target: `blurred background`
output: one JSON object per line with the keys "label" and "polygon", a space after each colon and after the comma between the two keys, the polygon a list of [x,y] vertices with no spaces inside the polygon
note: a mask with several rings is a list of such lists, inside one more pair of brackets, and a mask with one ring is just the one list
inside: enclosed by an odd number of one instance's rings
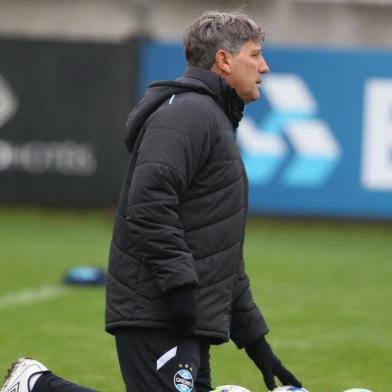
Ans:
{"label": "blurred background", "polygon": [[[103,330],[104,294],[102,288],[74,288],[61,284],[65,272],[78,265],[106,266],[114,211],[128,157],[123,143],[124,125],[128,114],[152,80],[178,78],[186,68],[180,40],[185,26],[208,9],[231,10],[241,8],[266,30],[263,53],[271,70],[263,79],[261,100],[248,106],[239,128],[238,140],[249,177],[249,220],[245,249],[255,300],[263,310],[271,328],[270,341],[291,369],[301,377],[311,392],[332,392],[362,386],[379,392],[388,390],[392,381],[389,366],[392,360],[392,318],[387,310],[391,301],[392,137],[392,0],[258,0],[251,1],[109,0],[0,0],[0,318],[0,367],[5,371],[9,362],[22,354],[37,357],[62,375],[100,390],[121,391],[122,386],[112,339]],[[213,349],[214,384],[240,384],[254,391],[264,390],[258,372],[232,344]]]}
{"label": "blurred background", "polygon": [[181,45],[183,28],[206,9],[243,9],[267,30],[264,54],[271,70],[263,86],[263,100],[249,106],[239,131],[239,141],[248,171],[251,186],[250,211],[257,214],[392,218],[392,167],[391,152],[392,58],[391,53],[392,21],[392,2],[384,0],[277,1],[207,1],[55,0],[1,0],[0,8],[0,202],[62,205],[105,206],[115,204],[127,157],[122,142],[124,123],[127,115],[152,80],[180,77],[185,68]]}

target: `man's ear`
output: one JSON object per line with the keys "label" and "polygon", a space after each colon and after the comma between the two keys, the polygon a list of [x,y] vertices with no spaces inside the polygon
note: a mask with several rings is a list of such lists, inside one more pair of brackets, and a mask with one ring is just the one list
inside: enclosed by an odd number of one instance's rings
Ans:
{"label": "man's ear", "polygon": [[215,55],[215,62],[214,66],[216,70],[217,71],[221,74],[230,75],[232,71],[231,66],[231,59],[232,55],[228,52],[224,50],[218,50]]}

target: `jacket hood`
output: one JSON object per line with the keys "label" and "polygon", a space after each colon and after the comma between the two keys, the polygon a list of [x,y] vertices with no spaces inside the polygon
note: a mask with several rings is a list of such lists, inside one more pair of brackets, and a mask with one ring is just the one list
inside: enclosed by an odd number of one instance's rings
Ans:
{"label": "jacket hood", "polygon": [[159,106],[173,95],[189,92],[193,92],[210,95],[224,111],[236,129],[242,117],[244,108],[244,103],[238,96],[233,88],[222,78],[210,71],[196,67],[189,67],[183,77],[173,81],[160,81],[152,83],[148,88],[143,98],[135,108],[131,112],[128,117],[126,124],[125,144],[129,152],[132,152],[135,143],[144,123],[151,114],[158,109]]}

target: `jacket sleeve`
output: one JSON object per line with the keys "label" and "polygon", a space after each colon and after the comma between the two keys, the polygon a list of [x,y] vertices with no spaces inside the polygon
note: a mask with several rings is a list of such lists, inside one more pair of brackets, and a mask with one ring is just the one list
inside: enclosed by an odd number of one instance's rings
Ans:
{"label": "jacket sleeve", "polygon": [[231,338],[238,348],[242,348],[252,343],[264,335],[268,333],[268,327],[264,318],[257,305],[254,303],[249,284],[249,279],[244,270],[244,264],[242,260],[241,266],[233,296],[230,333]]}
{"label": "jacket sleeve", "polygon": [[186,243],[184,236],[184,230],[179,214],[179,204],[182,197],[203,159],[206,152],[202,141],[193,137],[199,127],[203,127],[202,120],[191,113],[187,116],[183,113],[179,116],[179,109],[168,107],[157,115],[153,115],[149,121],[139,149],[129,191],[126,217],[132,232],[133,246],[139,253],[144,263],[150,266],[159,287],[164,293],[179,286],[188,285],[198,286],[198,278],[194,267],[192,254]]}

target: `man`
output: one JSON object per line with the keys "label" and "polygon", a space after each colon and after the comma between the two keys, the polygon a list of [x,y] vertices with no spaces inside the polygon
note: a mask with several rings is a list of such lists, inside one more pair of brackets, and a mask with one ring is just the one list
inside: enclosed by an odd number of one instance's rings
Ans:
{"label": "man", "polygon": [[[253,301],[247,276],[244,269],[243,246],[247,207],[247,178],[236,141],[236,130],[246,104],[259,99],[262,76],[270,70],[261,53],[264,34],[259,26],[242,13],[207,12],[190,25],[184,35],[185,54],[189,67],[184,76],[175,81],[158,82],[151,85],[140,103],[130,114],[127,124],[126,145],[130,153],[130,162],[121,193],[111,245],[107,284],[106,329],[115,336],[120,365],[127,392],[156,391],[189,391],[206,392],[211,390],[209,347],[232,339],[239,349],[243,347],[261,371],[267,388],[271,390],[276,387],[275,376],[284,384],[298,386],[302,385],[280,362],[265,339],[268,329],[263,316]],[[55,376],[38,362],[22,360],[11,372],[7,386],[0,392],[9,392],[21,373],[27,385],[31,374],[39,380],[22,390],[37,392],[48,391],[89,391]]]}

